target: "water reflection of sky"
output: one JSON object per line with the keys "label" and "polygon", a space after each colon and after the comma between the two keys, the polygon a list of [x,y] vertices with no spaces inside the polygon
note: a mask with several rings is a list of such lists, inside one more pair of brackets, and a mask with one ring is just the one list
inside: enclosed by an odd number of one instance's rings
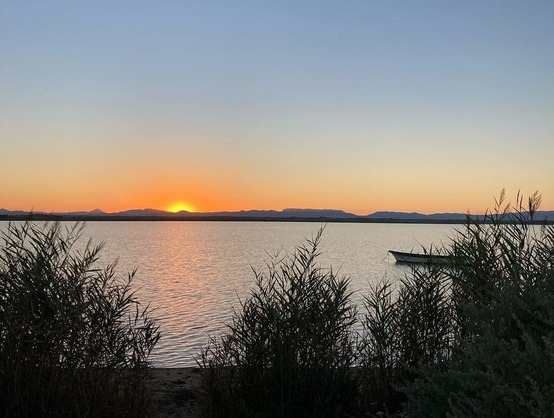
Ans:
{"label": "water reflection of sky", "polygon": [[[220,332],[232,316],[233,307],[237,307],[239,298],[244,299],[253,285],[253,268],[260,268],[276,254],[285,254],[315,235],[320,225],[316,223],[198,222],[89,222],[85,230],[85,238],[90,237],[96,242],[105,242],[102,263],[119,258],[118,270],[122,275],[136,267],[138,268],[134,284],[140,301],[151,304],[155,317],[159,318],[163,336],[151,358],[155,366],[177,367],[195,365],[192,355],[208,342],[209,336]],[[393,249],[404,251],[416,250],[429,245],[439,246],[453,235],[453,227],[448,225],[376,224],[328,224],[323,235],[319,265],[324,268],[333,267],[333,271],[350,278],[356,303],[360,305],[362,292],[366,291],[370,283],[377,282],[385,276],[395,277],[409,272],[409,267],[397,265],[387,251]],[[0,223],[0,228],[4,228],[8,223]]]}

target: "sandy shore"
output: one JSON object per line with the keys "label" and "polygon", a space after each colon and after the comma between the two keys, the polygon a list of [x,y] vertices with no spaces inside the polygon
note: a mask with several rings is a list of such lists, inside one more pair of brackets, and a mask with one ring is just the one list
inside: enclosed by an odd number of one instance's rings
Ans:
{"label": "sandy shore", "polygon": [[149,380],[149,384],[155,406],[160,418],[197,418],[196,409],[195,407],[200,378],[200,368],[190,367],[188,368],[152,368]]}

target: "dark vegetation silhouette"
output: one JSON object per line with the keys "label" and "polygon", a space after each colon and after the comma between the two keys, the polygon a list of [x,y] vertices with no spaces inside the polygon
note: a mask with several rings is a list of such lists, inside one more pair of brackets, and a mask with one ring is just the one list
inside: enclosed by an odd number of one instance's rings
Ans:
{"label": "dark vegetation silhouette", "polygon": [[402,389],[409,399],[403,409],[406,416],[427,416],[431,417],[454,416],[554,417],[554,230],[553,226],[533,227],[528,224],[540,204],[540,196],[536,193],[525,203],[518,194],[515,214],[510,214],[510,205],[505,205],[505,196],[503,192],[493,213],[489,214],[490,224],[469,223],[453,242],[449,252],[457,260],[453,268],[441,270],[441,274],[450,287],[443,297],[452,304],[453,339],[449,345],[450,353],[446,361],[425,365],[415,372],[416,378]]}
{"label": "dark vegetation silhouette", "polygon": [[150,318],[148,309],[141,307],[130,288],[134,272],[121,279],[115,274],[115,262],[102,269],[97,266],[102,245],[78,244],[84,226],[80,223],[66,229],[58,223],[40,225],[28,222],[23,224],[10,224],[2,234],[2,245],[0,249],[0,417],[35,417],[39,416],[68,417],[82,417],[143,416],[149,412],[146,387],[147,359],[160,336],[156,323]]}
{"label": "dark vegetation silhouette", "polygon": [[317,267],[316,262],[322,229],[315,238],[289,256],[274,259],[266,268],[255,272],[255,286],[250,297],[241,303],[241,309],[237,311],[226,335],[211,341],[199,358],[199,364],[205,370],[203,383],[204,397],[201,404],[204,416],[219,417],[332,417],[338,414],[347,416],[356,410],[357,386],[351,370],[355,357],[355,344],[353,328],[357,312],[352,304],[348,280],[336,276],[334,272]]}
{"label": "dark vegetation silhouette", "polygon": [[339,417],[370,416],[444,417],[449,416],[554,416],[554,229],[553,225],[532,226],[533,217],[540,204],[541,197],[536,193],[526,201],[518,194],[514,208],[506,203],[503,191],[493,211],[485,214],[481,220],[469,219],[441,252],[451,258],[451,264],[431,264],[412,268],[409,274],[397,281],[385,279],[369,288],[361,315],[352,306],[348,279],[336,277],[331,270],[323,270],[315,264],[321,234],[289,256],[268,264],[266,270],[255,272],[255,286],[249,298],[243,301],[224,335],[213,339],[200,355],[199,364],[204,370],[201,398],[202,416],[287,417],[325,416]]}
{"label": "dark vegetation silhouette", "polygon": [[[263,269],[254,271],[254,289],[237,309],[224,334],[213,338],[196,360],[202,368],[199,413],[205,417],[360,417],[375,416],[434,417],[463,416],[554,417],[554,225],[531,225],[541,199],[537,193],[525,201],[519,194],[514,207],[506,203],[503,192],[494,209],[479,219],[468,219],[441,253],[448,256],[452,263],[420,265],[398,280],[384,279],[368,288],[360,314],[354,306],[349,280],[316,264],[323,230],[293,253],[272,259]],[[134,272],[123,278],[117,276],[113,263],[104,268],[97,267],[102,246],[77,243],[82,233],[81,223],[65,229],[60,223],[43,224],[10,224],[3,234],[0,252],[0,416],[15,417],[50,416],[74,417],[151,416],[147,387],[148,356],[161,335],[147,308],[141,307],[130,289]]]}

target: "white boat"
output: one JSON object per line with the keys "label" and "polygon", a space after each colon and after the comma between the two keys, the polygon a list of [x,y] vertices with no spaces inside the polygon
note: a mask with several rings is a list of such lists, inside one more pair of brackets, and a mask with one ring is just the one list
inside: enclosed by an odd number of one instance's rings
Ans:
{"label": "white boat", "polygon": [[446,264],[451,262],[451,257],[446,255],[428,254],[406,252],[402,252],[390,250],[389,251],[395,258],[397,263],[422,264]]}

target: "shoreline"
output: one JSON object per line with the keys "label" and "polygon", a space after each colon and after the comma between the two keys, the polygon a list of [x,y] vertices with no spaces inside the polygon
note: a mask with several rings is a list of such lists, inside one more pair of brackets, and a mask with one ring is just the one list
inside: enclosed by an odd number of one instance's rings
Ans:
{"label": "shoreline", "polygon": [[200,382],[201,367],[189,366],[191,367],[171,368],[149,368],[149,375],[147,381],[147,386],[151,396],[156,416],[162,418],[197,418],[196,403]]}
{"label": "shoreline", "polygon": [[[438,224],[449,225],[462,225],[467,224],[467,219],[415,219],[381,218],[375,219],[359,217],[351,218],[307,217],[252,217],[230,216],[122,216],[118,215],[112,216],[65,215],[53,214],[27,214],[25,215],[0,215],[0,221],[55,221],[78,222],[263,222],[286,223],[347,223],[370,224],[427,224],[434,225]],[[554,220],[546,219],[527,221],[526,224],[533,225],[554,225]],[[472,221],[476,221],[481,224],[488,224],[493,223],[487,219],[472,219]],[[510,224],[517,224],[518,221],[507,220],[501,223]]]}

